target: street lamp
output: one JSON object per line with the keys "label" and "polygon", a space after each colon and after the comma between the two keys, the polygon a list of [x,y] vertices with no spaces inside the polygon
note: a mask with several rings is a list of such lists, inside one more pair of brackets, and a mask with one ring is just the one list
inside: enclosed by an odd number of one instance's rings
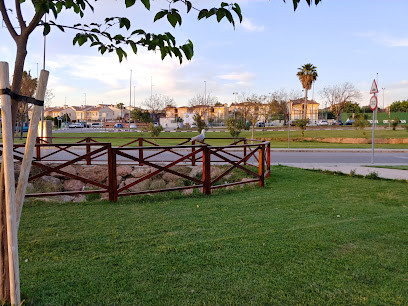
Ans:
{"label": "street lamp", "polygon": [[233,94],[235,97],[235,105],[237,102],[237,98],[238,92],[233,92]]}
{"label": "street lamp", "polygon": [[204,102],[205,106],[207,101],[205,100],[207,100],[206,95],[206,81],[204,81],[205,85],[205,91],[204,98]]}
{"label": "street lamp", "polygon": [[383,92],[383,110],[385,106],[384,101],[384,97],[385,89],[387,88],[382,88]]}
{"label": "street lamp", "polygon": [[86,105],[86,93],[84,93],[85,99],[85,105],[84,114],[85,120],[84,118],[85,122],[87,122],[87,118]]}

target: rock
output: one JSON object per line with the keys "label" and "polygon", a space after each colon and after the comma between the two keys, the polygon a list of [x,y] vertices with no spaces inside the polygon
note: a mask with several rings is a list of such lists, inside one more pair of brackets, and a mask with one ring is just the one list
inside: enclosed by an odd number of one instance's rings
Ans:
{"label": "rock", "polygon": [[121,165],[117,167],[116,172],[117,170],[117,175],[123,177],[129,176],[132,172],[132,167],[128,165]]}
{"label": "rock", "polygon": [[191,171],[190,174],[191,177],[196,177],[200,175],[201,177],[202,173],[202,166],[194,166]]}
{"label": "rock", "polygon": [[80,191],[85,187],[85,183],[81,181],[77,180],[66,180],[64,183],[64,190],[69,191]]}
{"label": "rock", "polygon": [[165,181],[164,181],[160,179],[156,180],[154,180],[150,183],[150,187],[149,189],[151,190],[164,189],[166,188],[166,184]]}
{"label": "rock", "polygon": [[[147,180],[145,180],[133,186],[128,189],[127,190],[131,192],[143,191],[144,190],[149,190],[150,182],[151,180],[149,179]],[[133,178],[129,178],[123,181],[122,182],[119,186],[119,188],[122,188],[138,180],[139,179],[135,178],[131,177]]]}
{"label": "rock", "polygon": [[131,171],[131,176],[135,178],[139,178],[144,176],[150,173],[151,173],[151,168],[147,166],[136,166],[132,172]]}
{"label": "rock", "polygon": [[211,172],[211,177],[212,179],[217,177],[224,171],[221,168],[217,167],[211,167],[210,174]]}
{"label": "rock", "polygon": [[78,172],[78,175],[87,179],[101,183],[105,182],[108,176],[108,170],[106,166],[95,165],[85,166],[86,165],[82,166]]}
{"label": "rock", "polygon": [[63,202],[73,202],[75,198],[74,196],[64,195],[60,197],[60,200]]}
{"label": "rock", "polygon": [[163,180],[167,182],[169,182],[180,179],[181,177],[177,175],[167,172],[165,172],[162,177]]}
{"label": "rock", "polygon": [[191,195],[192,194],[194,190],[192,189],[186,189],[185,191],[184,189],[182,193],[185,195]]}
{"label": "rock", "polygon": [[41,179],[46,182],[48,182],[56,185],[60,184],[60,179],[56,178],[58,177],[48,176],[44,176],[39,179]]}
{"label": "rock", "polygon": [[[68,173],[73,175],[77,175],[77,170],[71,165],[69,165],[61,169],[60,170]],[[54,172],[53,171],[50,175],[54,177],[62,178],[66,178],[66,176],[62,174]]]}
{"label": "rock", "polygon": [[75,197],[74,198],[74,202],[84,202],[86,199],[85,195],[81,195],[83,194],[79,195]]}

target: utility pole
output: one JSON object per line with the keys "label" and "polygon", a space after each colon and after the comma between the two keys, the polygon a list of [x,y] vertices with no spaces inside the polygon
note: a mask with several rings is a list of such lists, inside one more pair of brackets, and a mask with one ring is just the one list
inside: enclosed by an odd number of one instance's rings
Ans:
{"label": "utility pole", "polygon": [[205,102],[207,102],[206,93],[206,81],[204,81],[205,85],[205,89],[204,100],[204,105],[208,104]]}

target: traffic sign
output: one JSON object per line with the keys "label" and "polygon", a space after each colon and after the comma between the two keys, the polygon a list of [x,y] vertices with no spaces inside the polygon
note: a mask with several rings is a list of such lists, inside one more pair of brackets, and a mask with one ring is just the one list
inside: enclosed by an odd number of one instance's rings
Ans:
{"label": "traffic sign", "polygon": [[371,94],[380,92],[378,90],[378,88],[375,80],[374,78],[370,91]]}
{"label": "traffic sign", "polygon": [[373,95],[370,100],[370,108],[373,112],[374,111],[377,109],[378,100],[376,96],[374,95]]}

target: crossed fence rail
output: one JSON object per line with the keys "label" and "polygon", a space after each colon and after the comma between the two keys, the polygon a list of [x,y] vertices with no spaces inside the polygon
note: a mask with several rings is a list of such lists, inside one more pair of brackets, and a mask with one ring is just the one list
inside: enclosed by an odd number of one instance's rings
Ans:
{"label": "crossed fence rail", "polygon": [[[56,141],[66,137],[51,137],[53,138],[38,139],[35,147],[36,153],[32,165],[35,170],[29,178],[29,182],[54,173],[82,182],[97,189],[89,190],[39,193],[26,195],[27,197],[46,196],[74,195],[96,193],[108,193],[109,200],[115,202],[121,196],[125,196],[200,188],[204,194],[211,194],[212,190],[229,186],[257,182],[259,186],[263,188],[265,177],[270,177],[270,142],[241,138],[233,141],[229,146],[212,146],[203,142],[194,142],[190,144],[190,139],[170,138],[165,139],[182,140],[177,145],[163,146],[153,142],[153,138],[121,138],[127,141],[123,144],[114,148],[110,143],[97,141],[104,137],[87,137],[71,143],[57,143]],[[188,181],[188,186],[166,188],[160,189],[131,191],[133,187],[161,173],[169,173]],[[105,184],[64,170],[65,167],[76,164],[90,164],[107,164],[107,180]],[[124,186],[119,185],[117,179],[117,167],[122,164],[131,164],[137,166],[150,166],[153,170],[149,173]],[[245,181],[221,184],[221,180],[235,169],[240,169],[252,178]],[[202,167],[202,179],[184,174],[174,166],[187,165],[195,166],[200,163]],[[14,157],[17,162],[23,160],[24,144],[14,144]],[[212,176],[211,165],[222,164],[229,166],[226,170],[216,176]]]}

